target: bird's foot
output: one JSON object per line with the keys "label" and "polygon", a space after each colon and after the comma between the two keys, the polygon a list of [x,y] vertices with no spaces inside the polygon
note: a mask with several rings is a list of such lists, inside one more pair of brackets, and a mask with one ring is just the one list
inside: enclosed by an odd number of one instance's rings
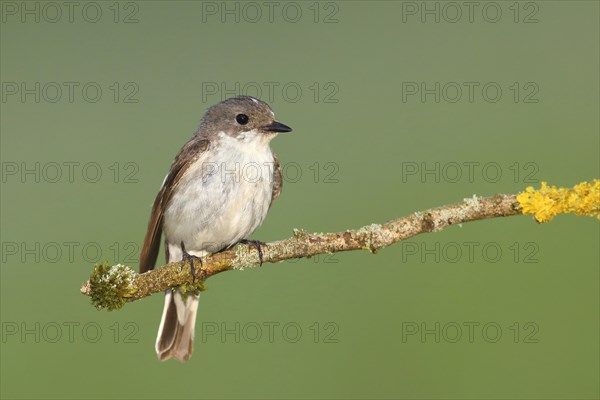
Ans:
{"label": "bird's foot", "polygon": [[183,255],[182,254],[182,259],[184,266],[188,261],[190,264],[190,270],[192,277],[193,283],[195,280],[195,270],[194,261],[198,261],[200,265],[201,268],[203,264],[201,257],[195,256],[188,253],[185,249],[185,247],[183,241],[181,243],[181,247]]}
{"label": "bird's foot", "polygon": [[253,247],[257,250],[259,258],[260,264],[261,267],[263,263],[263,257],[262,246],[268,247],[268,245],[264,242],[256,240],[251,240],[243,239],[238,242],[240,243],[248,245],[249,247]]}

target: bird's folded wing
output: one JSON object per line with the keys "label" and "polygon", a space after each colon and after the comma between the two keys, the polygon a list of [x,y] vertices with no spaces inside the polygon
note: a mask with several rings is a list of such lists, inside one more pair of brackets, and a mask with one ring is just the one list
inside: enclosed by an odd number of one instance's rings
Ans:
{"label": "bird's folded wing", "polygon": [[160,246],[160,242],[162,231],[163,214],[181,178],[189,167],[196,161],[203,152],[207,150],[210,144],[209,140],[192,137],[183,147],[172,163],[170,171],[166,177],[153,205],[149,222],[140,257],[140,274],[154,268]]}

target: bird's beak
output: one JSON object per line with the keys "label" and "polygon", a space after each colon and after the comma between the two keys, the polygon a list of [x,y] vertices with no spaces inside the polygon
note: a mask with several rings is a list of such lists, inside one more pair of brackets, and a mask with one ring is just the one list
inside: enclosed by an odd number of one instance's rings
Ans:
{"label": "bird's beak", "polygon": [[262,130],[269,132],[291,132],[292,130],[293,129],[286,125],[276,121],[275,121],[270,124],[266,126],[262,127]]}

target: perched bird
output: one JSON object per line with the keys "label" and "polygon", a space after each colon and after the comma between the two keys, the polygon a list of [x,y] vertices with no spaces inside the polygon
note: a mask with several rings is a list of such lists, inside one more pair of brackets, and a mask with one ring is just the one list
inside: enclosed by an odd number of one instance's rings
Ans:
{"label": "perched bird", "polygon": [[[282,186],[282,178],[279,160],[269,146],[271,140],[281,132],[292,132],[291,128],[277,121],[269,105],[248,95],[228,99],[209,108],[204,116],[196,133],[182,148],[174,160],[153,205],[140,257],[140,274],[154,268],[160,245],[161,235],[164,230],[166,259],[168,263],[190,258],[192,267],[194,260],[206,255],[220,251],[240,242],[253,243],[262,259],[261,242],[247,240],[254,230],[261,224],[274,200],[279,196]],[[172,357],[180,361],[186,361],[191,357],[199,295],[189,294],[185,296],[174,287],[166,291],[164,307],[156,342],[156,350],[159,360],[166,360]]]}

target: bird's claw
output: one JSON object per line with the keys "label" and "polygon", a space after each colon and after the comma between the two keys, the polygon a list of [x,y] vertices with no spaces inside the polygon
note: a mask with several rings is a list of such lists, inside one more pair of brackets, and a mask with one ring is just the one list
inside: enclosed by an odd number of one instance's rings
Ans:
{"label": "bird's claw", "polygon": [[264,242],[256,240],[251,240],[243,239],[239,241],[241,242],[240,243],[248,245],[249,247],[253,247],[257,250],[259,258],[260,265],[261,267],[264,261],[263,256],[262,246],[268,247],[268,245]]}
{"label": "bird's claw", "polygon": [[201,268],[203,264],[201,257],[195,256],[188,253],[185,249],[185,247],[183,241],[181,243],[183,265],[188,262],[190,263],[190,270],[192,277],[192,281],[195,282],[195,269],[194,262],[196,259],[199,263]]}

